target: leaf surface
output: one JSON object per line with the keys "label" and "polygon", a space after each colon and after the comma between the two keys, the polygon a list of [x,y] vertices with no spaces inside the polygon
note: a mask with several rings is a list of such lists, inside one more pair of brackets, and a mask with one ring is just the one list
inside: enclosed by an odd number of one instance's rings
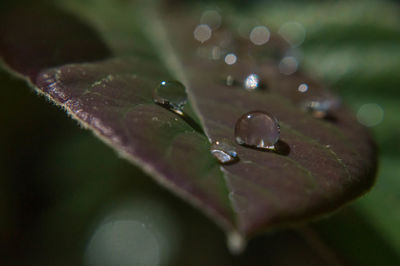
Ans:
{"label": "leaf surface", "polygon": [[[236,231],[244,238],[261,231],[311,218],[331,211],[362,194],[371,187],[374,181],[376,158],[374,146],[367,132],[345,108],[341,107],[331,113],[332,119],[318,119],[300,109],[302,101],[333,97],[322,85],[300,73],[287,76],[280,73],[277,62],[269,55],[285,46],[274,35],[264,47],[256,47],[233,34],[232,41],[226,49],[236,52],[239,59],[235,65],[227,66],[222,59],[215,61],[200,55],[199,50],[209,51],[233,32],[228,24],[214,32],[210,40],[202,44],[193,39],[193,30],[198,22],[196,15],[165,10],[160,13],[170,14],[165,18],[145,9],[146,16],[139,17],[139,11],[127,3],[100,1],[90,6],[79,6],[79,14],[86,18],[79,19],[51,6],[36,6],[28,11],[26,6],[17,6],[2,15],[0,51],[5,64],[18,74],[26,77],[37,90],[65,109],[69,114],[128,159],[141,167],[163,185],[192,203],[210,216],[227,232]],[[209,152],[210,141],[226,138],[233,140],[234,125],[241,115],[253,110],[264,110],[278,118],[281,125],[281,138],[278,148],[280,152],[267,152],[236,145],[240,160],[235,164],[220,166]],[[201,131],[181,117],[152,102],[152,93],[159,81],[179,78],[186,84],[190,103],[183,111],[201,124]],[[225,86],[224,80],[228,74],[241,81],[250,73],[257,73],[265,84],[265,90],[249,93],[238,86]],[[310,90],[304,95],[296,90],[301,83],[308,83]],[[85,20],[97,26],[100,35],[90,28]]]}

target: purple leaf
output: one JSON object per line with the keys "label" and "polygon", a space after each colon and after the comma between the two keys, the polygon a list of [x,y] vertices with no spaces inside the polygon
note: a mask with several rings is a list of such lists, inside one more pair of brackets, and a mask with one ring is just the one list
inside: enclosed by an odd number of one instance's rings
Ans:
{"label": "purple leaf", "polygon": [[[209,52],[231,32],[225,27],[214,32],[211,38],[202,44],[192,37],[196,22],[190,15],[170,14],[164,23],[163,34],[154,39],[156,27],[150,27],[150,40],[160,38],[157,47],[167,60],[172,58],[176,65],[166,64],[150,53],[154,51],[137,35],[127,36],[130,49],[136,52],[128,53],[120,38],[109,38],[107,46],[98,33],[77,18],[50,6],[31,9],[21,6],[2,13],[0,51],[4,62],[14,72],[25,77],[37,91],[65,109],[70,115],[129,160],[141,167],[163,185],[200,209],[211,217],[227,232],[236,232],[244,238],[264,230],[313,218],[332,211],[367,191],[373,185],[376,165],[376,151],[368,133],[345,107],[333,106],[326,118],[317,118],[302,108],[306,101],[336,101],[335,97],[318,83],[300,73],[285,75],[279,72],[278,63],[269,57],[270,51],[282,50],[282,42],[274,36],[264,47],[256,47],[249,42],[235,37],[227,50],[232,49],[237,54],[238,62],[228,66],[223,59],[215,61],[198,55],[199,48]],[[281,135],[276,151],[265,151],[234,144],[240,160],[221,166],[209,152],[210,142],[227,139],[233,142],[235,122],[244,114],[254,110],[261,110],[273,115],[280,121]],[[186,119],[152,102],[152,93],[162,80],[178,79],[185,83],[190,102],[185,108]],[[249,91],[242,88],[243,80],[252,73],[259,76],[263,89],[258,91]],[[123,36],[124,31],[114,25],[111,20],[92,10],[95,17]],[[231,87],[226,85],[226,75],[231,75],[235,81]],[[296,89],[303,83],[309,84],[305,94]],[[163,23],[152,21],[154,17],[149,15],[150,24],[158,25]],[[193,126],[201,120],[201,130]],[[168,70],[178,74],[171,76]]]}

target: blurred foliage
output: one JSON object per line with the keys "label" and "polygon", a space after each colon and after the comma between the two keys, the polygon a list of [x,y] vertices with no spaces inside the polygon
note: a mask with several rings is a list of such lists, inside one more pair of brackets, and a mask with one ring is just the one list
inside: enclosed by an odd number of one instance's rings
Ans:
{"label": "blurred foliage", "polygon": [[357,112],[361,105],[367,103],[376,103],[381,106],[385,113],[383,121],[371,129],[380,150],[380,168],[376,186],[372,191],[353,205],[369,223],[373,224],[377,231],[400,252],[400,208],[396,208],[400,199],[400,140],[400,120],[397,115],[400,110],[400,77],[398,73],[400,66],[400,29],[399,6],[390,2],[374,1],[341,1],[333,3],[328,1],[321,4],[312,5],[290,4],[286,6],[278,5],[265,9],[261,16],[266,23],[271,22],[273,28],[286,21],[296,21],[302,23],[306,29],[307,33],[306,39],[300,50],[302,54],[305,70],[310,74],[318,77],[328,84],[342,96],[347,104]]}
{"label": "blurred foliage", "polygon": [[[262,237],[251,242],[248,253],[244,258],[233,258],[227,251],[223,233],[202,215],[162,189],[140,171],[122,159],[88,132],[81,129],[61,111],[33,93],[24,82],[11,77],[3,71],[0,75],[2,94],[0,101],[0,265],[79,265],[84,259],[85,248],[97,226],[124,206],[139,206],[140,213],[135,215],[136,219],[148,225],[157,237],[164,236],[168,252],[162,255],[170,265],[231,265],[235,262],[244,265],[249,265],[253,254],[261,247],[262,262],[284,261],[285,254],[280,254],[280,245],[297,242],[290,232],[279,233],[290,242],[279,243],[277,235]],[[376,186],[371,192],[331,217],[315,223],[309,227],[332,253],[353,265],[395,265],[400,263],[400,132],[399,105],[400,27],[399,6],[391,1],[364,1],[286,2],[257,2],[238,13],[237,20],[248,17],[265,24],[274,32],[284,23],[292,20],[301,23],[306,29],[306,40],[295,52],[301,56],[303,70],[322,80],[338,93],[356,113],[364,103],[377,103],[384,111],[384,120],[379,124],[371,128],[380,150],[380,168]],[[296,255],[303,258],[309,255],[306,249]],[[248,2],[235,1],[240,8]],[[309,260],[310,264],[318,266],[319,262]]]}

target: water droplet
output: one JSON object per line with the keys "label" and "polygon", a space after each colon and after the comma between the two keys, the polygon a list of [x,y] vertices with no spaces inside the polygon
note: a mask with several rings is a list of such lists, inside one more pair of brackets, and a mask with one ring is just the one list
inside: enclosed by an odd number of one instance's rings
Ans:
{"label": "water droplet", "polygon": [[337,109],[340,105],[340,101],[335,98],[331,98],[333,99],[318,100],[306,102],[304,105],[304,107],[308,112],[312,113],[314,117],[319,118],[326,118],[329,114],[330,111]]}
{"label": "water droplet", "polygon": [[261,111],[253,111],[243,115],[236,123],[235,128],[235,138],[237,143],[243,145],[265,149],[269,149],[271,150],[275,149],[275,145],[278,141],[280,136],[280,128],[277,119],[265,112]]}
{"label": "water droplet", "polygon": [[298,65],[298,60],[293,56],[287,56],[283,58],[279,64],[279,69],[280,73],[287,75],[290,75],[297,71]]}
{"label": "water droplet", "polygon": [[219,60],[221,57],[221,51],[220,47],[216,46],[214,46],[211,51],[211,58],[214,60]]}
{"label": "water droplet", "polygon": [[226,85],[229,86],[234,86],[232,85],[236,82],[235,81],[232,75],[228,75],[226,78]]}
{"label": "water droplet", "polygon": [[154,102],[172,110],[177,113],[181,115],[183,114],[182,110],[187,101],[187,96],[184,85],[178,81],[162,81],[155,89],[153,93],[153,100]]}
{"label": "water droplet", "polygon": [[251,31],[249,37],[252,43],[256,45],[262,45],[268,42],[270,38],[270,32],[267,27],[263,26],[255,26]]}
{"label": "water droplet", "polygon": [[222,19],[220,14],[215,10],[208,10],[204,12],[203,13],[200,20],[200,22],[203,24],[207,24],[210,28],[214,30],[219,28],[221,24]]}
{"label": "water droplet", "polygon": [[238,159],[237,153],[233,143],[226,139],[221,139],[223,140],[218,140],[212,143],[210,150],[212,154],[219,162],[223,164],[232,162]]}
{"label": "water droplet", "polygon": [[203,43],[209,39],[211,38],[212,32],[211,28],[208,25],[204,24],[199,24],[195,29],[193,33],[194,34],[194,38],[200,42]]}
{"label": "water droplet", "polygon": [[308,91],[308,85],[304,83],[303,83],[299,85],[298,90],[300,92],[304,93]]}
{"label": "water droplet", "polygon": [[227,245],[230,252],[234,255],[238,255],[242,253],[245,249],[247,244],[245,238],[237,232],[233,231],[235,232],[230,232],[227,236]]}
{"label": "water droplet", "polygon": [[230,53],[226,55],[224,61],[225,59],[225,63],[229,65],[231,65],[235,64],[237,60],[237,56],[233,53]]}
{"label": "water droplet", "polygon": [[246,77],[244,84],[245,89],[250,91],[257,90],[255,89],[259,88],[260,83],[260,79],[258,75],[254,74],[251,74]]}
{"label": "water droplet", "polygon": [[357,113],[357,118],[360,123],[368,127],[371,127],[379,125],[382,121],[384,117],[384,111],[378,104],[374,103],[369,103],[362,105],[359,109]]}
{"label": "water droplet", "polygon": [[305,29],[303,25],[297,22],[287,22],[281,26],[278,32],[292,47],[297,47],[301,45],[304,41],[305,39],[306,33]]}

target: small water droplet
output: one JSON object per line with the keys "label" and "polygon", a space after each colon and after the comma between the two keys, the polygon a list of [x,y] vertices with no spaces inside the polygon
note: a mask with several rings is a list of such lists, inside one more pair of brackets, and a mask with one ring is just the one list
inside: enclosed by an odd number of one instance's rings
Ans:
{"label": "small water droplet", "polygon": [[299,85],[298,90],[299,92],[304,93],[308,91],[308,85],[304,83],[303,83]]}
{"label": "small water droplet", "polygon": [[228,75],[226,78],[226,85],[229,86],[233,86],[233,85],[235,81],[232,75]]}
{"label": "small water droplet", "polygon": [[162,81],[155,89],[153,93],[153,100],[154,102],[172,110],[173,111],[181,115],[183,114],[182,110],[187,101],[187,96],[184,85],[178,81]]}
{"label": "small water droplet", "polygon": [[222,139],[216,141],[211,144],[210,150],[212,154],[220,163],[224,164],[232,162],[238,159],[238,156],[235,148],[232,142],[226,139]]}
{"label": "small water droplet", "polygon": [[256,45],[262,45],[268,42],[270,38],[270,32],[267,27],[263,26],[255,26],[251,31],[249,37],[252,43]]}
{"label": "small water droplet", "polygon": [[193,33],[194,34],[194,38],[200,42],[203,43],[209,39],[210,39],[212,35],[212,31],[210,27],[208,25],[204,24],[199,24],[195,29]]}
{"label": "small water droplet", "polygon": [[219,60],[221,57],[221,48],[217,46],[214,46],[211,51],[211,58],[214,60]]}
{"label": "small water droplet", "polygon": [[265,112],[261,111],[252,111],[241,116],[236,123],[235,128],[235,138],[237,143],[243,145],[265,149],[275,150],[275,145],[278,141],[280,136],[280,127],[277,119]]}
{"label": "small water droplet", "polygon": [[311,113],[314,117],[319,118],[326,118],[329,114],[329,112],[333,110],[338,108],[340,105],[340,101],[335,98],[331,98],[333,99],[318,100],[310,101],[305,103],[304,106],[305,110]]}
{"label": "small water droplet", "polygon": [[233,53],[230,53],[226,55],[224,61],[225,59],[225,63],[229,65],[231,65],[235,64],[237,60],[237,56]]}
{"label": "small water droplet", "polygon": [[256,74],[251,74],[246,77],[244,84],[245,89],[251,91],[258,89],[260,85],[260,79],[258,75]]}

